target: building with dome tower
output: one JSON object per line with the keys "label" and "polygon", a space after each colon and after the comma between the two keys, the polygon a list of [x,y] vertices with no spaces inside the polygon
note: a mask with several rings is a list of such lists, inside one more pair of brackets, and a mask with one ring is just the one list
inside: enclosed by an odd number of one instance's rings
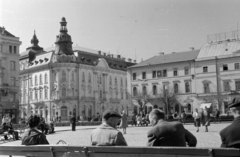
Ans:
{"label": "building with dome tower", "polygon": [[135,64],[129,58],[127,62],[120,55],[116,56],[99,51],[90,50],[83,48],[72,48],[73,43],[71,37],[68,33],[66,20],[63,16],[60,23],[60,34],[56,36],[55,48],[50,48],[45,50],[38,45],[38,40],[35,31],[31,42],[31,46],[26,49],[26,51],[21,53],[20,62],[21,101],[20,104],[21,117],[24,117],[32,113],[37,113],[42,115],[46,120],[55,119],[60,116],[62,121],[67,121],[74,114],[78,117],[84,120],[90,119],[94,116],[100,115],[107,109],[111,109],[120,112],[124,109],[128,114],[132,113],[132,109],[127,90],[127,75],[126,68]]}

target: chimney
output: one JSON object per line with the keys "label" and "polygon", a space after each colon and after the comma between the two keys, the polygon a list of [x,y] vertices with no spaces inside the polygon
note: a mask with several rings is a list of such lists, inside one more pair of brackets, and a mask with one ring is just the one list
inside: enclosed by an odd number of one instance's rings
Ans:
{"label": "chimney", "polygon": [[164,55],[164,52],[160,52],[159,55]]}
{"label": "chimney", "polygon": [[121,55],[117,55],[117,58],[120,59],[121,59]]}
{"label": "chimney", "polygon": [[128,62],[132,62],[132,58],[131,60],[129,57]]}
{"label": "chimney", "polygon": [[194,51],[192,50],[196,49],[194,47],[190,47],[190,50]]}
{"label": "chimney", "polygon": [[136,63],[136,60],[134,60],[134,63]]}
{"label": "chimney", "polygon": [[104,54],[105,57],[106,55],[106,53],[102,53]]}
{"label": "chimney", "polygon": [[5,27],[2,27],[2,31],[1,34],[4,34],[5,32]]}
{"label": "chimney", "polygon": [[101,51],[98,51],[98,54],[101,55]]}

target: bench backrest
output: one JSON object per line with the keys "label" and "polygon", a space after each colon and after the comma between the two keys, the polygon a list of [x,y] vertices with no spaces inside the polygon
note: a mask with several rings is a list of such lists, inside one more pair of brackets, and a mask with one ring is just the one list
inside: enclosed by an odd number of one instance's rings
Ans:
{"label": "bench backrest", "polygon": [[99,146],[95,147],[89,146],[84,147],[82,146],[48,145],[36,145],[34,146],[0,146],[0,155],[23,156],[46,157],[104,157],[240,157],[240,149],[226,148],[197,148],[175,147],[117,147],[113,147]]}

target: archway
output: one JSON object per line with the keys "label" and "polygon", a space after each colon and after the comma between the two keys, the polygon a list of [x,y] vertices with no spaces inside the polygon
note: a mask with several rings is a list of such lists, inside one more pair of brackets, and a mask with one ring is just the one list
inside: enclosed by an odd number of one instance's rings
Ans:
{"label": "archway", "polygon": [[89,106],[88,111],[88,117],[91,118],[92,116],[92,106]]}
{"label": "archway", "polygon": [[191,113],[191,104],[188,104],[187,107],[187,112],[190,113]]}
{"label": "archway", "polygon": [[82,119],[85,119],[86,117],[86,108],[84,104],[82,111]]}
{"label": "archway", "polygon": [[61,120],[67,120],[68,119],[67,114],[67,107],[66,106],[62,106],[61,109]]}
{"label": "archway", "polygon": [[179,104],[175,104],[175,114],[176,112],[179,113],[180,109],[180,105]]}

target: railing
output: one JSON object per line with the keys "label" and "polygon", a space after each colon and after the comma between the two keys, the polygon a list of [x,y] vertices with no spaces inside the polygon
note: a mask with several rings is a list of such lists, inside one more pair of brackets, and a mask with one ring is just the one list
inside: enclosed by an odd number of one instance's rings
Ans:
{"label": "railing", "polygon": [[92,146],[79,146],[57,145],[48,145],[26,146],[10,146],[0,146],[0,155],[19,156],[23,156],[46,157],[111,157],[168,157],[208,157],[239,157],[240,153],[239,149],[227,148],[201,148],[179,147],[133,147],[101,146],[96,147]]}

